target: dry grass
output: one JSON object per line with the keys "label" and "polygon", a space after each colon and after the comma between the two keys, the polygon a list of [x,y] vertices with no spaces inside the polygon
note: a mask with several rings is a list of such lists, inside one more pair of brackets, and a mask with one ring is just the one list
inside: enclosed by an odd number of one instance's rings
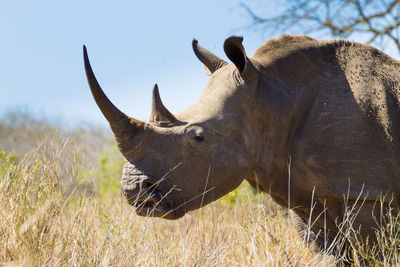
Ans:
{"label": "dry grass", "polygon": [[[286,210],[279,207],[266,195],[255,193],[246,183],[227,196],[202,209],[191,213],[176,221],[138,217],[115,187],[119,182],[121,158],[110,153],[96,156],[102,159],[96,168],[92,169],[84,159],[82,149],[76,147],[77,142],[64,133],[53,135],[34,147],[30,148],[24,156],[18,158],[11,153],[2,152],[0,156],[0,265],[47,266],[201,266],[334,266],[338,261],[332,256],[326,255],[310,250],[298,235]],[[397,232],[391,228],[391,242],[399,244]],[[389,266],[398,263],[397,259],[389,259],[384,265]],[[90,131],[83,133],[90,136]]]}

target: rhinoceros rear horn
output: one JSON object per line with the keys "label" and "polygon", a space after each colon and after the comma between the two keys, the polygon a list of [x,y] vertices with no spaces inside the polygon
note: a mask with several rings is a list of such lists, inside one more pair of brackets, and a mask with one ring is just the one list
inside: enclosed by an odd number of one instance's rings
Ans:
{"label": "rhinoceros rear horn", "polygon": [[206,49],[199,45],[198,46],[198,41],[195,39],[193,39],[192,44],[193,50],[198,59],[203,63],[209,75],[213,73],[218,69],[228,64],[227,62],[221,59]]}
{"label": "rhinoceros rear horn", "polygon": [[156,83],[153,88],[152,99],[152,109],[150,118],[150,122],[158,122],[173,123],[177,122],[177,120],[168,110],[163,104],[161,99],[159,93],[158,85]]}
{"label": "rhinoceros rear horn", "polygon": [[123,143],[123,138],[131,138],[144,128],[144,122],[131,118],[126,115],[117,108],[108,98],[103,91],[98,82],[94,74],[90,64],[86,48],[87,47],[83,46],[83,52],[85,69],[87,78],[91,92],[94,98],[96,103],[105,117],[108,121],[114,133],[118,143],[119,144]]}

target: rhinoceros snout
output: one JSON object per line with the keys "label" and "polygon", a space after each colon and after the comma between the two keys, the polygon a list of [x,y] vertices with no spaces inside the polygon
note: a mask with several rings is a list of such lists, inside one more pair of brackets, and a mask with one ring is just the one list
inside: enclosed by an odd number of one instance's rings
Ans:
{"label": "rhinoceros snout", "polygon": [[145,174],[134,165],[128,162],[124,165],[121,183],[121,188],[129,204],[133,206],[138,209],[147,208],[156,206],[160,203],[163,198],[161,193],[158,189],[158,184],[153,177]]}
{"label": "rhinoceros snout", "polygon": [[128,203],[132,206],[136,208],[139,213],[143,210],[148,210],[148,209],[152,210],[160,204],[163,199],[161,192],[157,188],[157,184],[149,181],[149,178],[143,176],[137,177],[133,182],[129,182],[121,183],[122,190],[126,198]]}
{"label": "rhinoceros snout", "polygon": [[134,165],[128,162],[124,165],[121,183],[121,188],[129,204],[135,208],[137,214],[143,216],[162,217],[168,219],[176,219],[181,217],[186,213],[180,208],[174,208],[174,204],[173,200],[169,195],[170,192],[164,193],[159,188],[160,181],[157,181],[153,176],[145,174],[145,173]]}
{"label": "rhinoceros snout", "polygon": [[145,174],[134,165],[128,162],[124,164],[122,175],[121,184],[121,188],[125,191],[134,191],[139,189],[149,183],[149,176]]}

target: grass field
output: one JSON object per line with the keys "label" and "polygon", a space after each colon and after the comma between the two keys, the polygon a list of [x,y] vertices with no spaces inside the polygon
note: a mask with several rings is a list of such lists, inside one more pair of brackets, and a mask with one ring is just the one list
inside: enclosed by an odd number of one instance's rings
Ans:
{"label": "grass field", "polygon": [[[267,195],[256,192],[245,182],[235,191],[215,202],[176,221],[138,217],[120,193],[119,180],[124,160],[114,146],[111,137],[101,131],[83,130],[64,131],[39,121],[11,116],[0,122],[0,210],[0,266],[11,266],[220,266],[333,266],[341,260],[313,250],[305,244],[295,229],[286,209],[279,207]],[[388,223],[388,229],[381,230],[382,241],[376,249],[352,244],[360,254],[356,258],[356,265],[360,265],[360,260],[375,265],[394,266],[400,263],[399,259],[398,216]],[[379,260],[375,254],[380,250],[385,256]]]}

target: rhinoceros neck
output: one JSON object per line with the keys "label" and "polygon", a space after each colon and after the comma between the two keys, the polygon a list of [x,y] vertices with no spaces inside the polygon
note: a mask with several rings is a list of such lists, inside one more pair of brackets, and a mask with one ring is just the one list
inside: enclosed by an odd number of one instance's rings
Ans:
{"label": "rhinoceros neck", "polygon": [[278,51],[268,50],[256,52],[255,58],[259,63],[259,69],[261,74],[259,91],[257,96],[260,115],[261,132],[258,145],[259,149],[256,167],[253,175],[247,178],[252,183],[271,195],[279,204],[287,206],[288,202],[288,185],[289,165],[292,160],[294,147],[296,146],[296,138],[301,132],[303,127],[307,120],[308,114],[318,93],[318,89],[321,78],[326,76],[329,71],[329,67],[335,59],[335,46],[330,43],[322,44],[312,39],[305,39],[303,44],[296,44],[294,48],[289,48],[285,51]]}

